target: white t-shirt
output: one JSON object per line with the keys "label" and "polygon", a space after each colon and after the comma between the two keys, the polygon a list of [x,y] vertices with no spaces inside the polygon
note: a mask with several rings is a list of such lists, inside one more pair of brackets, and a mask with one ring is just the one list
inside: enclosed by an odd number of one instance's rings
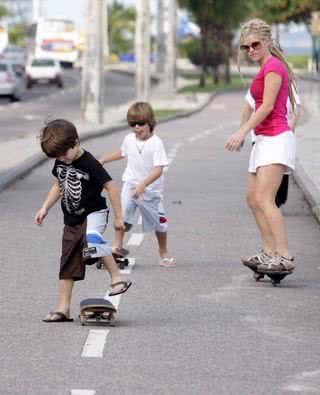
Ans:
{"label": "white t-shirt", "polygon": [[[121,152],[122,156],[127,158],[127,165],[122,177],[122,181],[135,185],[139,184],[148,177],[155,166],[168,166],[168,161],[167,156],[161,139],[157,136],[153,134],[149,139],[143,141],[137,139],[135,134],[132,132],[126,136],[121,146]],[[163,184],[164,178],[163,175],[146,188],[146,191],[163,193]]]}
{"label": "white t-shirt", "polygon": [[[249,88],[246,94],[245,98],[248,103],[253,110],[255,109],[255,101],[251,94],[250,89],[251,88]],[[287,103],[287,119],[289,120],[291,117],[293,112],[292,110],[292,106],[290,100],[290,99],[288,96]],[[300,106],[302,104],[299,96],[295,87],[293,87],[292,91],[295,99],[296,105]],[[253,131],[251,131],[251,137],[253,143],[255,140],[255,135]]]}

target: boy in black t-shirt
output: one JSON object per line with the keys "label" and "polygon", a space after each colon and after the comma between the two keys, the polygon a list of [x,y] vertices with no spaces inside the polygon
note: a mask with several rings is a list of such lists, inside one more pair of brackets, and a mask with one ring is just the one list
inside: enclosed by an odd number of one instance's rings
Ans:
{"label": "boy in black t-shirt", "polygon": [[111,285],[110,296],[116,295],[126,292],[131,285],[131,281],[121,281],[119,270],[112,256],[112,249],[108,242],[104,239],[103,234],[107,224],[109,211],[105,199],[101,194],[104,188],[108,194],[114,214],[114,230],[123,230],[124,226],[118,189],[109,174],[95,158],[81,147],[77,131],[73,124],[63,119],[58,119],[49,122],[41,131],[40,139],[43,152],[50,158],[56,158],[52,172],[55,178],[52,186],[40,210],[36,213],[34,221],[37,225],[41,225],[50,208],[61,198],[61,205],[64,216],[64,225],[59,277],[59,301],[53,312],[49,313],[43,321],[52,322],[73,321],[70,317],[70,306],[74,281],[84,280],[86,263],[101,258],[111,277]]}

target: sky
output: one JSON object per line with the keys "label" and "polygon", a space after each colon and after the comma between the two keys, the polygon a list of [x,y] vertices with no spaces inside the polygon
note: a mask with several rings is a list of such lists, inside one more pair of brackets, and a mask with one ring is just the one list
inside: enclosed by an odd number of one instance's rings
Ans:
{"label": "sky", "polygon": [[[80,27],[84,25],[85,8],[86,4],[86,0],[43,0],[43,10],[46,17],[50,16],[55,17],[59,16],[62,17],[69,18],[75,21],[78,27]],[[121,3],[125,5],[134,5],[136,1],[132,0],[117,0]]]}

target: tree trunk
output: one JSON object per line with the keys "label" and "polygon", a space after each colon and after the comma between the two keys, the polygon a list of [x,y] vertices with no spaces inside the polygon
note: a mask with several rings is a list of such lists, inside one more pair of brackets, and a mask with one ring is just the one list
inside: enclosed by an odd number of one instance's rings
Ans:
{"label": "tree trunk", "polygon": [[200,28],[201,32],[201,36],[202,56],[202,69],[200,77],[200,86],[203,87],[206,85],[206,78],[208,67],[208,29],[206,25],[202,25]]}
{"label": "tree trunk", "polygon": [[212,79],[214,84],[218,84],[219,82],[219,68],[218,66],[216,67],[212,67]]}
{"label": "tree trunk", "polygon": [[231,82],[230,62],[231,52],[232,40],[232,36],[230,33],[226,33],[224,36],[224,46],[223,44],[224,50],[224,54],[225,74],[225,83],[230,84]]}
{"label": "tree trunk", "polygon": [[137,14],[135,38],[135,52],[136,72],[135,76],[136,84],[136,99],[142,101],[148,101],[150,90],[150,19],[149,0],[137,0],[136,3]]}

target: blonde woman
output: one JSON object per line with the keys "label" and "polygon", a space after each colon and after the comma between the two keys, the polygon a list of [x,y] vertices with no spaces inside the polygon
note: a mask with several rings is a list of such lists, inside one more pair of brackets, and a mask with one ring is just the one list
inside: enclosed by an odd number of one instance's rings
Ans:
{"label": "blonde woman", "polygon": [[238,151],[241,147],[247,134],[253,129],[255,134],[255,144],[252,149],[249,164],[249,176],[247,188],[247,202],[253,213],[262,240],[262,251],[254,255],[241,259],[243,264],[262,273],[286,272],[294,270],[293,258],[289,251],[285,222],[280,210],[275,203],[275,197],[284,174],[291,172],[294,168],[296,146],[295,137],[288,124],[287,117],[287,101],[289,96],[293,109],[296,105],[292,90],[293,74],[288,64],[279,49],[273,45],[271,27],[261,19],[253,19],[242,26],[240,38],[240,50],[247,54],[249,58],[260,66],[260,70],[251,82],[250,92],[255,102],[255,110],[248,119],[246,116],[248,104],[243,109],[241,126],[227,141],[225,148],[230,151]]}

